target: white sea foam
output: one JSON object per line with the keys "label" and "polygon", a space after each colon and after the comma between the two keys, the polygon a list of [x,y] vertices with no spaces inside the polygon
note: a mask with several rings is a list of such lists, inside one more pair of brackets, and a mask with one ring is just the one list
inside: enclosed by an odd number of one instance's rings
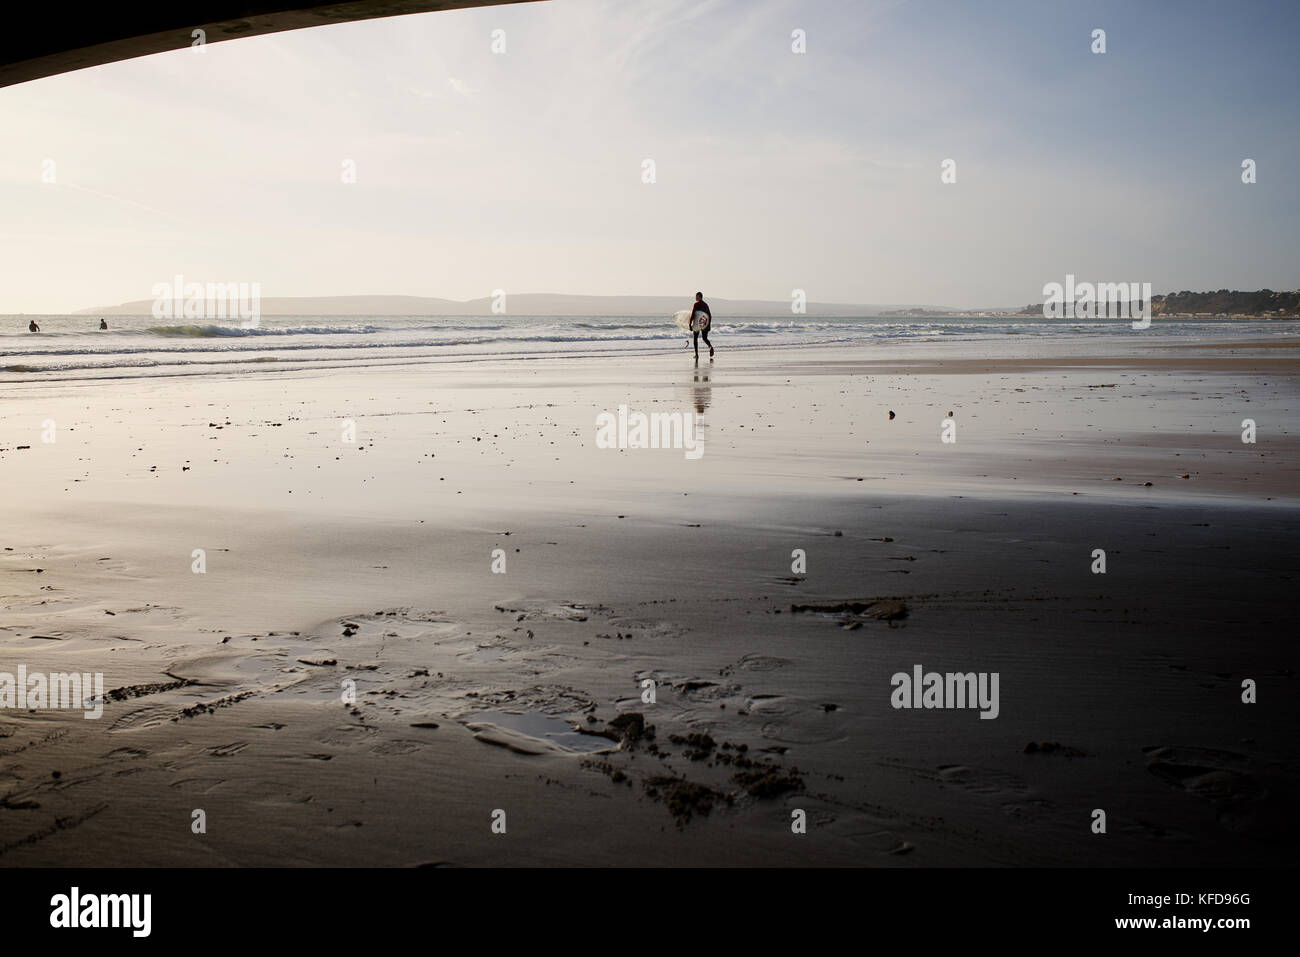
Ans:
{"label": "white sea foam", "polygon": [[[526,358],[553,353],[668,353],[681,349],[684,334],[668,318],[656,316],[562,317],[262,317],[259,328],[245,328],[239,321],[161,324],[153,316],[109,317],[110,331],[99,331],[97,317],[38,316],[41,334],[27,333],[28,316],[0,316],[0,379],[118,374],[127,375],[163,374],[180,368],[192,372],[272,368],[276,363],[328,365],[346,358],[349,364],[441,356],[472,358]],[[710,334],[720,348],[797,348],[803,345],[952,342],[990,343],[1012,339],[1073,337],[1096,346],[1096,340],[1119,341],[1129,329],[1110,320],[1047,319],[1030,315],[1000,318],[964,316],[758,317],[717,317]],[[1157,320],[1142,334],[1145,343],[1193,338],[1300,335],[1300,323],[1254,320]]]}

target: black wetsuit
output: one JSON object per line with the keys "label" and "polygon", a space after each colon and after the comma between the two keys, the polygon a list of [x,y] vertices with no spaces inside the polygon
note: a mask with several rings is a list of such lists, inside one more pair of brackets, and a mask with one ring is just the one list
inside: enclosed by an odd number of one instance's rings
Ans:
{"label": "black wetsuit", "polygon": [[693,342],[696,356],[698,359],[698,344],[700,336],[702,335],[705,343],[709,348],[712,355],[713,348],[709,340],[708,335],[709,329],[711,325],[711,311],[707,303],[701,299],[694,302],[692,306],[691,318],[693,319],[698,313],[702,312],[709,317],[709,323],[704,325],[702,329],[697,330],[693,330]]}

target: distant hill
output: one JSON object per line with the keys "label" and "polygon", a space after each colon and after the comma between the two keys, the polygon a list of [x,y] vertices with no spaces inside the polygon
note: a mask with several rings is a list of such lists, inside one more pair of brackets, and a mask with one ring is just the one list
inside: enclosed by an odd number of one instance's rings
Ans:
{"label": "distant hill", "polygon": [[[260,306],[262,316],[491,316],[493,299],[486,297],[464,301],[426,297],[373,295],[368,296],[296,297],[263,297]],[[668,315],[689,305],[692,296],[594,296],[539,293],[509,294],[506,303],[507,315],[530,316],[615,316]],[[731,300],[706,296],[712,308],[720,314],[759,316],[791,316],[791,301]],[[806,316],[878,315],[887,310],[936,307],[808,302]],[[80,310],[77,315],[151,315],[153,300],[138,300],[114,306]]]}
{"label": "distant hill", "polygon": [[1184,291],[1163,296],[1152,295],[1152,315],[1232,315],[1300,317],[1300,291],[1276,292],[1267,289],[1250,292],[1224,290],[1197,293]]}

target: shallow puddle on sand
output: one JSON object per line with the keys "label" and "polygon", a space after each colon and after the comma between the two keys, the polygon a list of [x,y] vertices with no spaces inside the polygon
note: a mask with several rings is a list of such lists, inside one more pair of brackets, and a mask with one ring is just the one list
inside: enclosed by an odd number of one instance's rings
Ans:
{"label": "shallow puddle on sand", "polygon": [[468,727],[476,728],[487,724],[549,745],[551,749],[559,749],[572,752],[589,753],[616,749],[617,744],[605,737],[575,731],[570,723],[560,718],[539,712],[492,709],[463,715],[458,719]]}

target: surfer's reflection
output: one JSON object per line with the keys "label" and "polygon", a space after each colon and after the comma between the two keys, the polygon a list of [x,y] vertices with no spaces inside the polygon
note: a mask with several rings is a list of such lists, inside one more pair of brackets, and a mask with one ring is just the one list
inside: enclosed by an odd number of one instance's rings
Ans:
{"label": "surfer's reflection", "polygon": [[696,371],[694,375],[694,384],[692,388],[692,398],[696,413],[702,414],[708,409],[711,402],[711,389],[709,372]]}

